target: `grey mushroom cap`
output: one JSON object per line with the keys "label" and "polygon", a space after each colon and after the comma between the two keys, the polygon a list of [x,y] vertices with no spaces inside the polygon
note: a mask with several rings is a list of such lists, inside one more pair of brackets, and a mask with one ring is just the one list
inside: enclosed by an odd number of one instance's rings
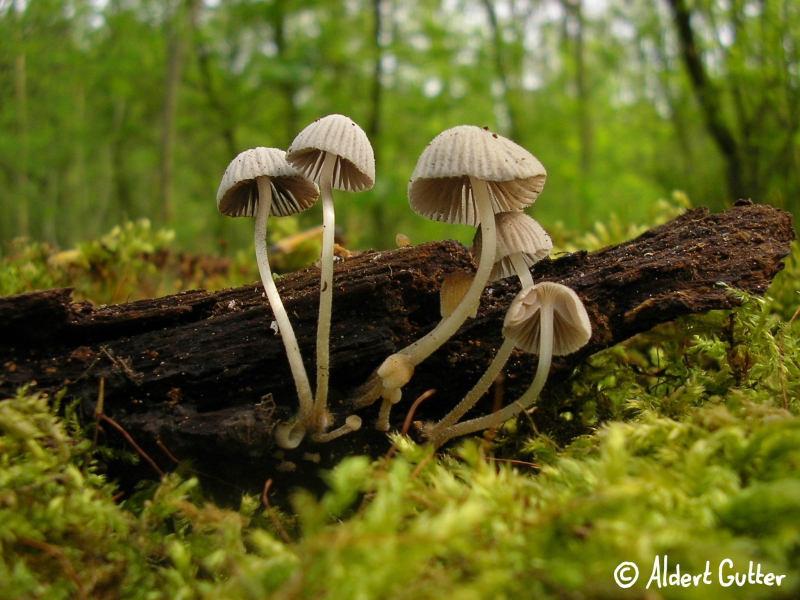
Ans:
{"label": "grey mushroom cap", "polygon": [[261,177],[269,177],[272,194],[270,216],[286,216],[304,211],[312,206],[319,196],[319,188],[286,162],[285,151],[273,148],[259,147],[242,152],[233,159],[223,175],[217,194],[217,206],[219,211],[226,215],[236,217],[254,217],[259,199],[257,179]]}
{"label": "grey mushroom cap", "polygon": [[[537,221],[523,212],[511,212],[496,214],[497,240],[497,246],[494,266],[488,281],[493,281],[514,275],[516,272],[510,258],[511,254],[520,253],[527,267],[529,268],[549,255],[553,247],[552,241],[549,235]],[[478,262],[480,262],[482,247],[482,231],[478,229],[473,240],[473,251]]]}
{"label": "grey mushroom cap", "polygon": [[478,214],[469,178],[474,177],[488,182],[494,213],[519,211],[533,204],[544,187],[546,172],[540,161],[525,149],[508,139],[476,126],[463,125],[446,130],[433,139],[423,152],[412,175],[408,190],[409,200],[414,211],[430,219],[455,224],[478,225]]}
{"label": "grey mushroom cap", "polygon": [[338,156],[334,169],[333,188],[345,191],[354,192],[364,191],[372,188],[375,180],[375,167],[374,152],[365,132],[350,118],[339,114],[333,114],[317,120],[309,125],[295,137],[287,153],[287,161],[310,179],[318,183],[326,152]]}
{"label": "grey mushroom cap", "polygon": [[572,289],[563,285],[551,282],[540,282],[521,291],[512,302],[508,310],[504,321],[503,334],[519,348],[530,353],[539,353],[540,319],[542,304],[548,302],[553,304],[553,355],[571,354],[587,344],[591,337],[591,323],[583,303]]}

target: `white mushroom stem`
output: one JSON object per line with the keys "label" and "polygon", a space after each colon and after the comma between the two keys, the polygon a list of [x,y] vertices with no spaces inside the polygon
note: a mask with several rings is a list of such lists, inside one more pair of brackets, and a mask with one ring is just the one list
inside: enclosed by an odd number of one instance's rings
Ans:
{"label": "white mushroom stem", "polygon": [[521,253],[517,252],[511,254],[509,257],[514,268],[520,280],[522,290],[534,284],[532,276],[530,271]]}
{"label": "white mushroom stem", "polygon": [[317,433],[312,436],[313,442],[326,443],[353,431],[359,430],[362,424],[362,419],[356,415],[350,415],[342,426],[328,433]]}
{"label": "white mushroom stem", "polygon": [[326,151],[320,174],[319,185],[321,192],[323,215],[323,235],[321,259],[320,296],[316,351],[317,368],[316,397],[314,408],[314,428],[322,432],[327,426],[327,402],[329,382],[329,356],[333,285],[333,254],[334,250],[335,218],[332,190],[334,170],[338,156]]}
{"label": "white mushroom stem", "polygon": [[455,334],[460,327],[475,310],[480,301],[480,297],[492,271],[496,250],[496,234],[495,219],[488,186],[485,181],[470,176],[470,182],[478,211],[484,248],[475,278],[458,307],[446,318],[442,319],[436,327],[426,335],[399,352],[410,357],[414,365],[418,365]]}
{"label": "white mushroom stem", "polygon": [[362,408],[370,405],[380,398],[383,391],[383,379],[374,371],[364,384],[355,390],[354,397],[351,401],[354,409]]}
{"label": "white mushroom stem", "polygon": [[505,339],[487,370],[482,377],[454,409],[438,422],[430,426],[426,432],[426,437],[432,440],[436,439],[443,431],[452,426],[473,407],[489,388],[505,365],[515,346],[511,340]]}
{"label": "white mushroom stem", "polygon": [[402,391],[398,389],[384,394],[376,425],[376,429],[380,431],[388,431],[390,426],[390,414],[392,406],[398,403],[402,398]]}
{"label": "white mushroom stem", "polygon": [[527,391],[515,402],[492,414],[453,425],[444,430],[436,437],[431,439],[435,446],[439,446],[453,438],[476,432],[504,422],[514,417],[531,406],[541,392],[548,377],[553,355],[553,304],[549,302],[543,302],[540,315],[541,328],[540,332],[539,361],[534,379]]}
{"label": "white mushroom stem", "polygon": [[279,328],[295,383],[300,405],[299,419],[301,423],[305,423],[312,414],[314,404],[312,392],[297,341],[294,332],[272,276],[268,258],[266,238],[267,224],[272,200],[270,179],[266,177],[257,177],[257,183],[259,194],[259,200],[255,217],[255,229],[254,238],[255,250],[259,271],[266,294]]}

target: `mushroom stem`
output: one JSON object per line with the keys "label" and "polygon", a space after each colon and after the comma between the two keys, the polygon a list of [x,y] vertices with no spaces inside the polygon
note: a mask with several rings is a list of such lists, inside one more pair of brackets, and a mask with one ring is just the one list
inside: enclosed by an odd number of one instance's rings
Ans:
{"label": "mushroom stem", "polygon": [[319,443],[326,443],[331,441],[346,434],[360,429],[362,422],[361,418],[356,415],[350,415],[342,426],[328,433],[317,433],[312,436],[313,441]]}
{"label": "mushroom stem", "polygon": [[362,408],[370,405],[380,398],[383,391],[383,382],[377,372],[373,372],[369,377],[365,383],[355,390],[354,397],[351,401],[354,409]]}
{"label": "mushroom stem", "polygon": [[515,252],[510,255],[509,257],[514,268],[520,280],[522,290],[534,284],[531,273],[521,253]]}
{"label": "mushroom stem", "polygon": [[433,330],[399,352],[410,357],[414,365],[418,365],[456,333],[461,326],[476,308],[480,301],[480,297],[491,273],[496,251],[496,234],[495,219],[488,184],[483,180],[470,176],[470,183],[479,213],[481,232],[485,249],[481,256],[481,260],[473,281],[461,302],[449,316],[441,320]]}
{"label": "mushroom stem", "polygon": [[323,214],[323,235],[321,259],[320,296],[316,350],[317,369],[316,398],[314,405],[314,430],[323,431],[327,428],[327,401],[329,385],[329,355],[333,284],[333,256],[335,225],[335,216],[332,192],[332,185],[334,170],[338,156],[326,151],[321,169],[319,186],[321,191]]}
{"label": "mushroom stem", "polygon": [[441,433],[451,427],[472,408],[489,388],[505,365],[515,346],[514,342],[506,338],[483,376],[454,409],[438,422],[432,425],[425,435],[432,440],[437,438]]}
{"label": "mushroom stem", "polygon": [[490,427],[495,424],[505,422],[528,408],[537,399],[543,388],[548,376],[553,356],[553,303],[544,301],[541,308],[540,322],[541,326],[539,341],[539,361],[534,379],[527,391],[516,401],[506,406],[499,411],[482,417],[455,424],[442,431],[439,435],[431,440],[436,447],[440,446],[450,439],[479,431]]}
{"label": "mushroom stem", "polygon": [[272,276],[268,258],[266,238],[267,224],[272,199],[270,179],[266,177],[257,177],[257,184],[260,195],[255,217],[255,229],[254,238],[255,250],[259,271],[268,301],[271,307],[283,341],[298,395],[300,407],[299,420],[304,424],[311,415],[314,404],[311,388],[294,332]]}

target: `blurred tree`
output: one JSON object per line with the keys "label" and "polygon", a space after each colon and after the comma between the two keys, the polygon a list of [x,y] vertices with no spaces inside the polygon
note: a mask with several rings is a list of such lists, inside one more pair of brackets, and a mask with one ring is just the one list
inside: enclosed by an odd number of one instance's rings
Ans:
{"label": "blurred tree", "polygon": [[[800,188],[797,135],[800,124],[800,94],[797,71],[800,16],[800,9],[795,2],[748,2],[737,0],[725,3],[698,2],[691,6],[684,0],[669,0],[674,24],[678,34],[682,58],[707,129],[726,162],[729,200],[751,197],[760,201],[769,199],[782,202],[784,193],[795,199]],[[697,36],[698,28],[706,34]]]}
{"label": "blurred tree", "polygon": [[[694,201],[718,207],[740,194],[794,208],[800,197],[798,62],[800,8],[793,1],[623,0],[601,3],[578,0],[323,0],[107,0],[0,0],[0,241],[24,234],[65,245],[96,235],[124,219],[143,217],[173,221],[178,243],[193,249],[238,248],[252,243],[247,228],[216,215],[213,200],[223,169],[238,152],[257,145],[286,147],[304,125],[331,112],[347,113],[367,130],[377,154],[377,180],[374,189],[337,205],[337,220],[352,246],[390,247],[400,231],[416,242],[451,236],[468,243],[475,229],[428,222],[408,210],[406,184],[425,145],[443,129],[465,123],[490,127],[530,149],[548,167],[548,184],[533,212],[546,226],[561,221],[570,228],[586,227],[616,211],[622,220],[647,220],[654,200],[682,187]],[[298,217],[301,230],[318,224],[319,210],[315,208]]]}

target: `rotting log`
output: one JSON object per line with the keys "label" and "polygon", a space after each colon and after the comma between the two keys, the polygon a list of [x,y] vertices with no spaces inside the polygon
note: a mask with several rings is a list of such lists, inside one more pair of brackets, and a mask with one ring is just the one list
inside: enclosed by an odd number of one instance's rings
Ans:
{"label": "rotting log", "polygon": [[[254,492],[270,477],[283,485],[313,486],[320,468],[330,467],[346,454],[384,454],[389,444],[386,435],[373,430],[378,404],[361,411],[363,429],[325,445],[304,441],[296,451],[278,450],[271,435],[276,424],[296,413],[297,400],[281,340],[271,327],[272,316],[260,283],[213,293],[193,291],[167,297],[102,307],[70,302],[70,289],[57,289],[0,298],[0,394],[5,398],[25,383],[50,394],[65,389],[65,403],[80,398],[87,421],[92,419],[101,378],[105,383],[104,413],[119,423],[165,470],[175,466],[156,442],[200,470]],[[560,282],[573,288],[585,303],[593,325],[592,341],[576,354],[554,359],[548,388],[559,386],[588,356],[685,314],[735,307],[737,301],[721,284],[762,295],[782,266],[795,236],[791,214],[771,207],[741,202],[728,211],[714,215],[704,208],[695,209],[628,242],[589,253],[583,251],[543,260],[532,269],[534,279]],[[439,319],[439,287],[445,275],[456,270],[475,270],[468,248],[447,240],[382,252],[365,252],[336,265],[331,358],[331,405],[338,426],[348,414],[347,395],[388,355],[425,334]],[[477,318],[466,323],[455,337],[420,366],[392,415],[393,429],[399,429],[413,399],[428,389],[438,392],[419,407],[415,419],[437,419],[456,403],[481,375],[501,342],[501,326],[505,311],[520,287],[515,277],[488,285]],[[319,270],[313,267],[281,278],[277,284],[293,322],[309,374],[313,377]],[[518,397],[531,381],[537,358],[515,352],[508,364],[504,386],[505,399]],[[488,395],[474,411],[491,410]],[[108,444],[119,438],[113,430],[106,431]]]}

